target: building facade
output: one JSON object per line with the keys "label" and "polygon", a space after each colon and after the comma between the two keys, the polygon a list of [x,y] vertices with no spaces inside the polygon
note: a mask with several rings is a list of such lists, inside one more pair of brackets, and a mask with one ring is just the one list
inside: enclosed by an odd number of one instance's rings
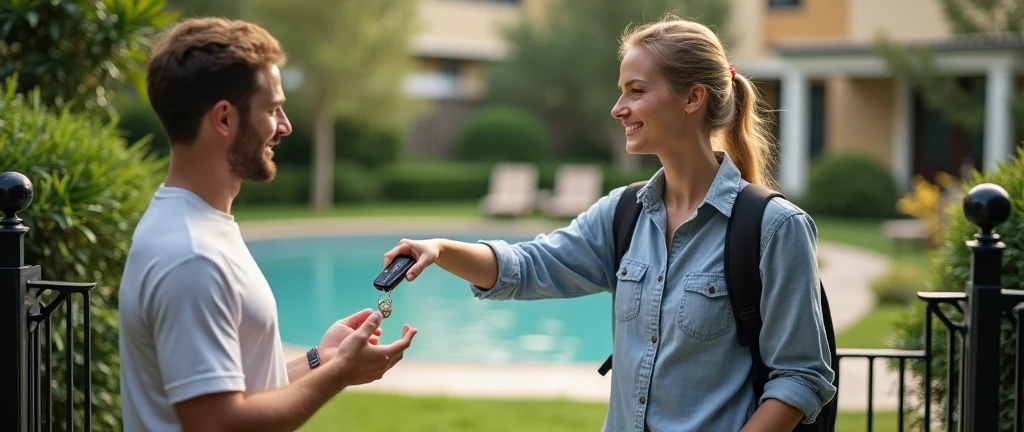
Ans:
{"label": "building facade", "polygon": [[[952,35],[938,0],[732,0],[729,30],[733,43],[728,49],[738,72],[755,80],[770,107],[776,111],[778,150],[776,178],[785,193],[799,197],[805,192],[812,165],[821,155],[844,151],[864,152],[890,168],[901,190],[908,188],[914,175],[930,178],[940,171],[959,176],[966,168],[989,169],[1012,155],[1020,140],[1015,136],[1009,101],[1019,86],[1019,76],[1024,65],[1024,39],[1012,37],[978,39]],[[409,80],[409,91],[435,102],[435,110],[415,124],[413,135],[415,152],[444,156],[458,132],[458,128],[486,93],[481,70],[490,62],[501,61],[507,51],[501,36],[501,27],[518,19],[537,19],[548,0],[421,0],[423,26],[413,46],[421,70]],[[973,134],[946,123],[939,114],[925,105],[920,94],[902,77],[894,76],[872,47],[876,37],[883,34],[893,42],[930,48],[941,72],[958,77],[961,85],[975,95],[985,110],[982,131]]]}

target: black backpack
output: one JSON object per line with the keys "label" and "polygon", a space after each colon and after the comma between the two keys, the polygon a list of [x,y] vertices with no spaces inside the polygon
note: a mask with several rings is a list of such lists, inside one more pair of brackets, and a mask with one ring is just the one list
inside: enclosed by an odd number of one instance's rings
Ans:
{"label": "black backpack", "polygon": [[[751,371],[756,401],[760,399],[770,372],[761,357],[758,344],[761,325],[760,303],[762,283],[759,272],[761,227],[764,208],[773,197],[784,197],[780,193],[758,185],[750,184],[738,193],[727,229],[725,248],[725,275],[734,316],[738,317],[737,333],[740,344],[750,348],[753,362]],[[615,262],[617,266],[629,247],[642,206],[634,197],[646,181],[632,184],[626,188],[616,208],[613,221],[613,237],[615,241]],[[834,432],[837,413],[837,395],[823,408],[813,424],[798,424],[794,432]],[[823,284],[819,281],[823,318],[831,356],[831,364],[835,374],[832,384],[837,388],[839,384],[839,367],[836,351],[835,335],[829,306]],[[609,356],[599,370],[600,375],[605,375],[611,368],[613,356]],[[615,292],[613,288],[613,306]]]}

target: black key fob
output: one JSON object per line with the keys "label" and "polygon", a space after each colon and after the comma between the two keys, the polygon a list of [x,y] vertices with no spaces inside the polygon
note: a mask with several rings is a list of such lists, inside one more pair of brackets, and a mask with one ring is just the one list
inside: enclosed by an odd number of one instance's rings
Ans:
{"label": "black key fob", "polygon": [[385,291],[392,291],[405,277],[406,273],[412,265],[417,261],[409,255],[400,255],[392,260],[392,261],[376,278],[372,283],[378,290]]}

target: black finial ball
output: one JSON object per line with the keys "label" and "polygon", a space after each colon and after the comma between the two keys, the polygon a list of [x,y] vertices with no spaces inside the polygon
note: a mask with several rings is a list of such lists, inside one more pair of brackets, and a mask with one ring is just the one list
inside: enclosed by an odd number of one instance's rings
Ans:
{"label": "black finial ball", "polygon": [[34,195],[33,186],[29,178],[22,174],[17,172],[5,172],[0,174],[0,211],[2,211],[5,220],[16,220],[16,213],[26,209],[32,201]]}
{"label": "black finial ball", "polygon": [[1011,205],[1009,195],[1005,189],[998,185],[991,183],[982,183],[972,188],[965,197],[963,203],[963,211],[968,220],[978,226],[985,232],[989,232],[995,227],[1005,222],[1010,217]]}

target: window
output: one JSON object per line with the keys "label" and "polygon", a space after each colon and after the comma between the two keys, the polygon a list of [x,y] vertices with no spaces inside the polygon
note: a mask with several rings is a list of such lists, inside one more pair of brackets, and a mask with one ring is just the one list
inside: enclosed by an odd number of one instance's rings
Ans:
{"label": "window", "polygon": [[797,8],[801,6],[802,0],[768,0],[768,5],[769,9],[782,9]]}
{"label": "window", "polygon": [[818,159],[822,154],[824,150],[826,133],[826,89],[824,83],[813,83],[810,87],[810,105],[809,113],[810,117],[809,146],[809,157],[812,161]]}

